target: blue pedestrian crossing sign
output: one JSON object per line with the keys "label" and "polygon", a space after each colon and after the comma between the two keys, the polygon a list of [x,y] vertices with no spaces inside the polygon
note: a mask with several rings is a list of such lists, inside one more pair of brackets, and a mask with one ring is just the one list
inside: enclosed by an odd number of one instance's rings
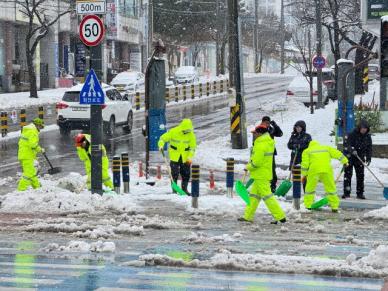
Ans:
{"label": "blue pedestrian crossing sign", "polygon": [[80,104],[101,105],[105,103],[103,90],[97,77],[93,69],[91,69],[86,78],[86,80],[80,93]]}

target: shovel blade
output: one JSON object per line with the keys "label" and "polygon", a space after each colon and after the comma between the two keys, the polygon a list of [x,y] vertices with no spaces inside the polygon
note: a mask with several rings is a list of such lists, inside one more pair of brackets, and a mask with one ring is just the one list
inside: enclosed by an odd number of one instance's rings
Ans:
{"label": "shovel blade", "polygon": [[383,194],[385,199],[388,200],[388,187],[384,187],[384,191]]}
{"label": "shovel blade", "polygon": [[325,197],[317,201],[312,204],[311,209],[318,209],[328,204],[329,201],[328,201],[327,197]]}
{"label": "shovel blade", "polygon": [[290,180],[286,179],[280,184],[278,188],[275,192],[275,195],[278,196],[282,196],[282,197],[286,195],[291,188],[292,186],[292,182]]}
{"label": "shovel blade", "polygon": [[62,170],[61,167],[52,167],[54,168],[50,168],[47,173],[50,175],[54,175],[59,173],[63,171]]}
{"label": "shovel blade", "polygon": [[171,184],[172,189],[177,193],[179,194],[177,195],[184,196],[188,194],[180,188],[176,183],[172,181]]}
{"label": "shovel blade", "polygon": [[236,192],[243,200],[247,205],[250,205],[250,202],[249,193],[245,186],[241,181],[237,181],[235,185],[235,188]]}

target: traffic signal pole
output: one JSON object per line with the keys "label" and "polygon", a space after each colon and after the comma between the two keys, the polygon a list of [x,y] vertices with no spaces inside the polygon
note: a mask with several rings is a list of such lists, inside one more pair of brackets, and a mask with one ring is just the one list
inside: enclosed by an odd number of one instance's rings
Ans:
{"label": "traffic signal pole", "polygon": [[245,101],[243,95],[243,81],[241,63],[240,41],[239,34],[238,0],[228,0],[229,26],[229,74],[230,86],[235,88],[235,94],[236,92],[235,101],[236,99],[235,105],[231,107],[231,140],[233,149],[243,149],[247,148],[246,116]]}
{"label": "traffic signal pole", "polygon": [[380,39],[381,43],[380,66],[381,75],[380,84],[380,110],[383,111],[388,110],[387,94],[388,84],[388,28],[388,17],[386,16],[385,16],[381,18],[381,34]]}

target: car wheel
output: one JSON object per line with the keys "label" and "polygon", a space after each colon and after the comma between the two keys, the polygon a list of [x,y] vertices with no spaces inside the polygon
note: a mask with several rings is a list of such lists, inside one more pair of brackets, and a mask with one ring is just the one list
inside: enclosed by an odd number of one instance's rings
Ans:
{"label": "car wheel", "polygon": [[123,129],[125,133],[131,133],[133,126],[133,113],[131,109],[128,114],[127,121],[126,125],[123,126]]}
{"label": "car wheel", "polygon": [[69,135],[71,131],[70,127],[66,126],[61,126],[59,127],[60,135],[66,136]]}
{"label": "car wheel", "polygon": [[106,129],[105,131],[107,135],[113,137],[115,134],[115,117],[113,116],[112,115],[109,121],[106,125]]}

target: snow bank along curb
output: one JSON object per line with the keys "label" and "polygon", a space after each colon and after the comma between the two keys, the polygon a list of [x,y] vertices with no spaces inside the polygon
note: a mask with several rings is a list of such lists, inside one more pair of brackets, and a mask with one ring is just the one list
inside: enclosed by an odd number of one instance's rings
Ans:
{"label": "snow bank along curb", "polygon": [[367,256],[357,259],[354,254],[350,254],[346,260],[329,259],[298,256],[276,255],[250,254],[233,254],[226,250],[222,250],[217,254],[207,260],[201,260],[195,259],[186,263],[183,259],[175,259],[165,255],[157,254],[150,254],[139,256],[139,262],[144,262],[144,265],[152,266],[156,265],[165,266],[200,268],[211,268],[225,270],[254,271],[259,272],[282,273],[299,273],[321,275],[352,277],[375,278],[382,278],[388,276],[388,246],[380,246],[376,249],[371,251]]}

